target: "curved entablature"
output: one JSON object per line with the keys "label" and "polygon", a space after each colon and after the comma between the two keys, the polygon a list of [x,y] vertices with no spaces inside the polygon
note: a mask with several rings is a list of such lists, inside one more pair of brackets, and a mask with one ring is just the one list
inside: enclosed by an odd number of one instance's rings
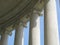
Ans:
{"label": "curved entablature", "polygon": [[19,23],[24,26],[26,26],[26,24],[29,20],[30,16],[30,14],[33,10],[37,10],[41,12],[42,8],[43,10],[44,4],[44,0],[39,0],[41,1],[37,0],[5,0],[7,1],[3,0],[0,0],[0,34],[1,34],[5,32],[7,33],[8,31],[8,33],[12,31],[14,29],[15,25],[17,25]]}

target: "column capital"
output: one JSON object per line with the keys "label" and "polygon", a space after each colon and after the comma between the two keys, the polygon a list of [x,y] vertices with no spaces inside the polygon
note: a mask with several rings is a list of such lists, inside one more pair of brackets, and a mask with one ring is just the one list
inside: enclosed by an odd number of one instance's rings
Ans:
{"label": "column capital", "polygon": [[41,14],[42,13],[38,10],[33,10],[32,14],[36,14],[40,16]]}
{"label": "column capital", "polygon": [[26,28],[27,27],[27,23],[30,19],[30,14],[26,15],[22,18],[20,20],[17,24],[14,25],[14,27],[19,26],[17,25],[22,26]]}
{"label": "column capital", "polygon": [[19,26],[23,27],[27,27],[27,22],[19,21],[21,22],[17,24],[16,23],[15,28]]}

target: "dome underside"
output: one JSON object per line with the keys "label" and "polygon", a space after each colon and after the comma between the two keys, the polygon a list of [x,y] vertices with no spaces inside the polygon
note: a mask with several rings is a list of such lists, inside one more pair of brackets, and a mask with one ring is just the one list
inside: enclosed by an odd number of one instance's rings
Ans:
{"label": "dome underside", "polygon": [[31,8],[32,10],[35,4],[36,4],[38,0],[0,0],[0,28],[4,28],[13,24],[13,25],[18,23],[22,17],[31,11]]}

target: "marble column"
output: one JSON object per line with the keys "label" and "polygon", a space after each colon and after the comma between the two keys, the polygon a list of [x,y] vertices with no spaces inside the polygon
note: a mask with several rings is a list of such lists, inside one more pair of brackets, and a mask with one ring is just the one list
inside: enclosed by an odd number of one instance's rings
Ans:
{"label": "marble column", "polygon": [[15,42],[14,45],[24,45],[24,40],[23,33],[24,27],[22,25],[18,25],[16,28],[15,38]]}
{"label": "marble column", "polygon": [[39,12],[34,11],[31,16],[30,19],[30,25],[29,38],[29,45],[40,45],[40,17],[38,13]]}
{"label": "marble column", "polygon": [[44,45],[59,45],[59,39],[58,30],[58,26],[57,15],[56,4],[56,0],[49,0],[49,1],[45,7],[44,10]]}
{"label": "marble column", "polygon": [[8,45],[8,34],[5,34],[5,33],[0,36],[2,36],[1,39],[1,45]]}

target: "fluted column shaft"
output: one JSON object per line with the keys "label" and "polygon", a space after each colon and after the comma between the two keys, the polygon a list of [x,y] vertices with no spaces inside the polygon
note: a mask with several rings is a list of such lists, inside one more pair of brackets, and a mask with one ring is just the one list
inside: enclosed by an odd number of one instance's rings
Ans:
{"label": "fluted column shaft", "polygon": [[45,45],[59,45],[59,40],[58,29],[57,16],[56,3],[55,1],[57,0],[49,0],[49,1],[45,7],[44,10],[44,15],[45,13],[44,18],[44,28],[45,26],[44,31],[44,37],[45,41],[44,39]]}
{"label": "fluted column shaft", "polygon": [[31,14],[30,22],[30,26],[29,37],[29,45],[40,45],[40,17],[38,13],[37,12],[33,12],[32,16]]}
{"label": "fluted column shaft", "polygon": [[23,33],[24,27],[22,25],[18,25],[16,28],[15,38],[15,42],[14,45],[24,45],[24,40]]}

